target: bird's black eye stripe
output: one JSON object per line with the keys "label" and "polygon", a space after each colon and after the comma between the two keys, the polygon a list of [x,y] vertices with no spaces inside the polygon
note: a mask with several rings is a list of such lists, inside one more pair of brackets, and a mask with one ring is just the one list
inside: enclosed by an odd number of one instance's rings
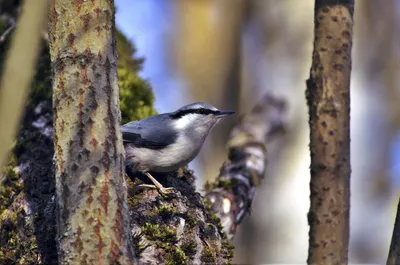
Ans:
{"label": "bird's black eye stripe", "polygon": [[172,114],[169,115],[174,119],[180,118],[188,114],[201,114],[203,115],[216,114],[220,111],[216,110],[215,110],[200,108],[196,108],[198,109],[191,109],[181,110],[176,112]]}

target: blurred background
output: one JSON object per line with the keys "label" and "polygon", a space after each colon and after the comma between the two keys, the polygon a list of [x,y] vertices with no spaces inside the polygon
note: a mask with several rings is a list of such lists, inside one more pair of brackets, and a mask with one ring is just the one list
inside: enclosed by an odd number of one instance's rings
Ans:
{"label": "blurred background", "polygon": [[[246,113],[266,91],[287,99],[288,106],[286,135],[272,142],[269,148],[269,163],[264,182],[257,192],[251,216],[241,225],[235,239],[236,251],[235,264],[286,263],[304,263],[307,257],[308,237],[307,213],[309,208],[309,181],[308,118],[305,97],[305,81],[309,76],[312,52],[314,0],[174,0],[116,0],[117,10],[116,20],[118,28],[135,44],[139,55],[146,58],[140,75],[149,81],[155,94],[155,106],[158,112],[173,111],[187,103],[195,101],[206,101],[220,108],[234,109],[239,113]],[[356,2],[353,53],[353,69],[351,79],[351,157],[352,163],[351,190],[350,263],[385,263],[390,243],[399,192],[400,168],[400,105],[399,74],[399,0],[365,0]],[[227,119],[214,131],[200,155],[191,165],[198,177],[197,183],[199,189],[206,180],[216,177],[220,166],[226,158],[225,145],[230,128],[236,123],[235,119]]]}
{"label": "blurred background", "polygon": [[[215,179],[222,163],[227,159],[225,146],[230,130],[242,113],[247,113],[262,95],[269,93],[287,100],[286,134],[272,141],[269,147],[269,162],[265,179],[257,191],[251,214],[242,224],[234,240],[236,247],[234,264],[305,263],[308,250],[309,168],[310,162],[308,116],[305,95],[305,81],[309,76],[313,39],[314,0],[115,0],[117,8],[116,20],[118,31],[119,75],[122,116],[131,119],[154,114],[151,108],[153,97],[149,91],[150,85],[155,95],[155,107],[158,112],[169,112],[194,101],[205,101],[221,108],[234,110],[239,114],[226,120],[214,129],[201,153],[190,165],[197,177],[197,186],[200,191],[205,181]],[[400,90],[399,86],[400,0],[356,0],[351,83],[351,159],[352,169],[351,184],[350,263],[385,264],[388,253],[400,189]],[[48,53],[43,45],[36,75],[28,102],[20,139],[25,139],[23,131],[34,132],[51,137],[51,71]],[[15,18],[19,11],[20,0],[0,1],[0,73],[9,37],[6,33],[15,26]],[[127,44],[127,37],[134,45]]]}

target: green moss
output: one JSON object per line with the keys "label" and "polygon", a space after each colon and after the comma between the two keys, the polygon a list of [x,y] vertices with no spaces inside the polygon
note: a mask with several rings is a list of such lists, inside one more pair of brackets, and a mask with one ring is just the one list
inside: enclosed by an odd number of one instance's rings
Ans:
{"label": "green moss", "polygon": [[224,238],[222,242],[222,251],[224,255],[227,260],[232,260],[234,256],[234,251],[235,247],[232,243],[231,241],[226,238]]}
{"label": "green moss", "polygon": [[141,243],[142,239],[143,233],[135,233],[137,234],[133,234],[132,238],[135,249],[134,250],[137,257],[140,257],[141,253],[151,245]]}
{"label": "green moss", "polygon": [[141,227],[142,233],[146,236],[146,240],[151,244],[155,244],[157,248],[163,249],[164,253],[164,258],[167,264],[186,264],[188,258],[183,250],[177,245],[178,239],[176,235],[176,229],[170,226],[166,225],[161,225],[155,224],[145,223],[145,225]]}
{"label": "green moss", "polygon": [[224,257],[228,260],[230,261],[233,259],[234,255],[234,245],[230,242],[232,241],[228,240],[226,235],[223,231],[223,226],[222,226],[220,218],[216,215],[212,208],[213,204],[210,202],[208,198],[204,198],[204,203],[206,210],[209,214],[210,219],[211,219],[213,224],[209,223],[205,226],[204,230],[206,234],[213,234],[214,232],[214,227],[211,225],[215,225],[217,227],[222,238],[221,252]]}
{"label": "green moss", "polygon": [[235,185],[235,181],[226,179],[224,178],[218,178],[216,181],[211,183],[208,181],[205,183],[204,188],[206,192],[210,192],[214,189],[217,188],[222,188],[226,190],[232,190]]}
{"label": "green moss", "polygon": [[216,254],[215,250],[208,246],[205,246],[203,250],[203,252],[201,256],[201,261],[207,264],[214,264],[214,263],[216,259]]}
{"label": "green moss", "polygon": [[143,195],[141,194],[136,194],[138,195],[128,196],[127,201],[130,208],[131,209],[135,208],[140,202],[140,201],[143,197]]}
{"label": "green moss", "polygon": [[208,211],[209,216],[213,223],[221,232],[222,234],[223,227],[221,223],[221,220],[219,216],[217,216],[213,209],[213,205],[210,200],[206,197],[204,199],[204,203],[207,213]]}
{"label": "green moss", "polygon": [[176,247],[174,248],[172,248],[171,251],[166,254],[166,265],[182,265],[186,264],[187,258],[187,257],[180,247]]}
{"label": "green moss", "polygon": [[181,248],[186,255],[190,257],[196,254],[197,245],[196,241],[193,240],[189,240],[185,242],[181,245]]}
{"label": "green moss", "polygon": [[162,217],[165,218],[171,217],[177,213],[171,206],[164,204],[160,206],[157,211],[157,214]]}
{"label": "green moss", "polygon": [[176,230],[170,226],[166,225],[159,226],[161,225],[155,224],[145,223],[145,225],[141,227],[141,229],[143,233],[149,240],[156,241],[161,241],[165,243],[173,243],[177,242]]}
{"label": "green moss", "polygon": [[204,189],[206,193],[210,192],[214,189],[214,185],[207,180],[204,185]]}
{"label": "green moss", "polygon": [[18,173],[14,169],[17,165],[17,161],[16,157],[13,152],[11,152],[7,165],[3,167],[0,173],[0,214],[13,202],[15,197],[22,191],[23,187],[23,183]]}
{"label": "green moss", "polygon": [[217,183],[218,182],[217,186],[225,189],[226,190],[231,190],[233,188],[234,184],[232,180],[230,180],[223,178],[218,178],[218,179]]}
{"label": "green moss", "polygon": [[[24,265],[37,264],[41,264],[40,258],[37,251],[36,241],[33,235],[32,227],[25,223],[25,213],[23,209],[4,210],[0,217],[0,241],[3,245],[0,249],[0,264],[19,264]],[[18,231],[18,229],[24,230],[23,237]]]}
{"label": "green moss", "polygon": [[197,222],[196,218],[188,213],[187,213],[180,215],[181,217],[185,219],[185,220],[188,224],[190,227],[194,227],[197,223]]}

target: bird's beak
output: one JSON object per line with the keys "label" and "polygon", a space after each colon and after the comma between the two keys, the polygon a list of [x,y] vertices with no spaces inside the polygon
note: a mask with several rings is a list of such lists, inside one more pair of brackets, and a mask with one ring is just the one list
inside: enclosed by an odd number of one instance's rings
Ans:
{"label": "bird's beak", "polygon": [[220,110],[216,115],[216,117],[221,118],[225,116],[230,115],[235,113],[234,111],[226,110]]}

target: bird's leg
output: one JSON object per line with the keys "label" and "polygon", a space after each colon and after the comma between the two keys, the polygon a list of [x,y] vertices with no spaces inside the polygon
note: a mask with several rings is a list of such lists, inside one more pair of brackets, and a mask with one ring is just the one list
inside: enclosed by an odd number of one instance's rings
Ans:
{"label": "bird's leg", "polygon": [[145,184],[141,184],[136,187],[139,188],[156,188],[160,193],[166,195],[164,194],[169,194],[173,192],[174,190],[175,189],[171,187],[167,188],[166,188],[153,177],[150,173],[146,172],[145,171],[146,176],[155,184],[153,185]]}
{"label": "bird's leg", "polygon": [[169,188],[162,187],[164,186],[156,180],[149,172],[147,172],[145,173],[148,178],[152,181],[159,192],[163,194],[168,194],[172,192],[173,192],[174,188],[169,187]]}

